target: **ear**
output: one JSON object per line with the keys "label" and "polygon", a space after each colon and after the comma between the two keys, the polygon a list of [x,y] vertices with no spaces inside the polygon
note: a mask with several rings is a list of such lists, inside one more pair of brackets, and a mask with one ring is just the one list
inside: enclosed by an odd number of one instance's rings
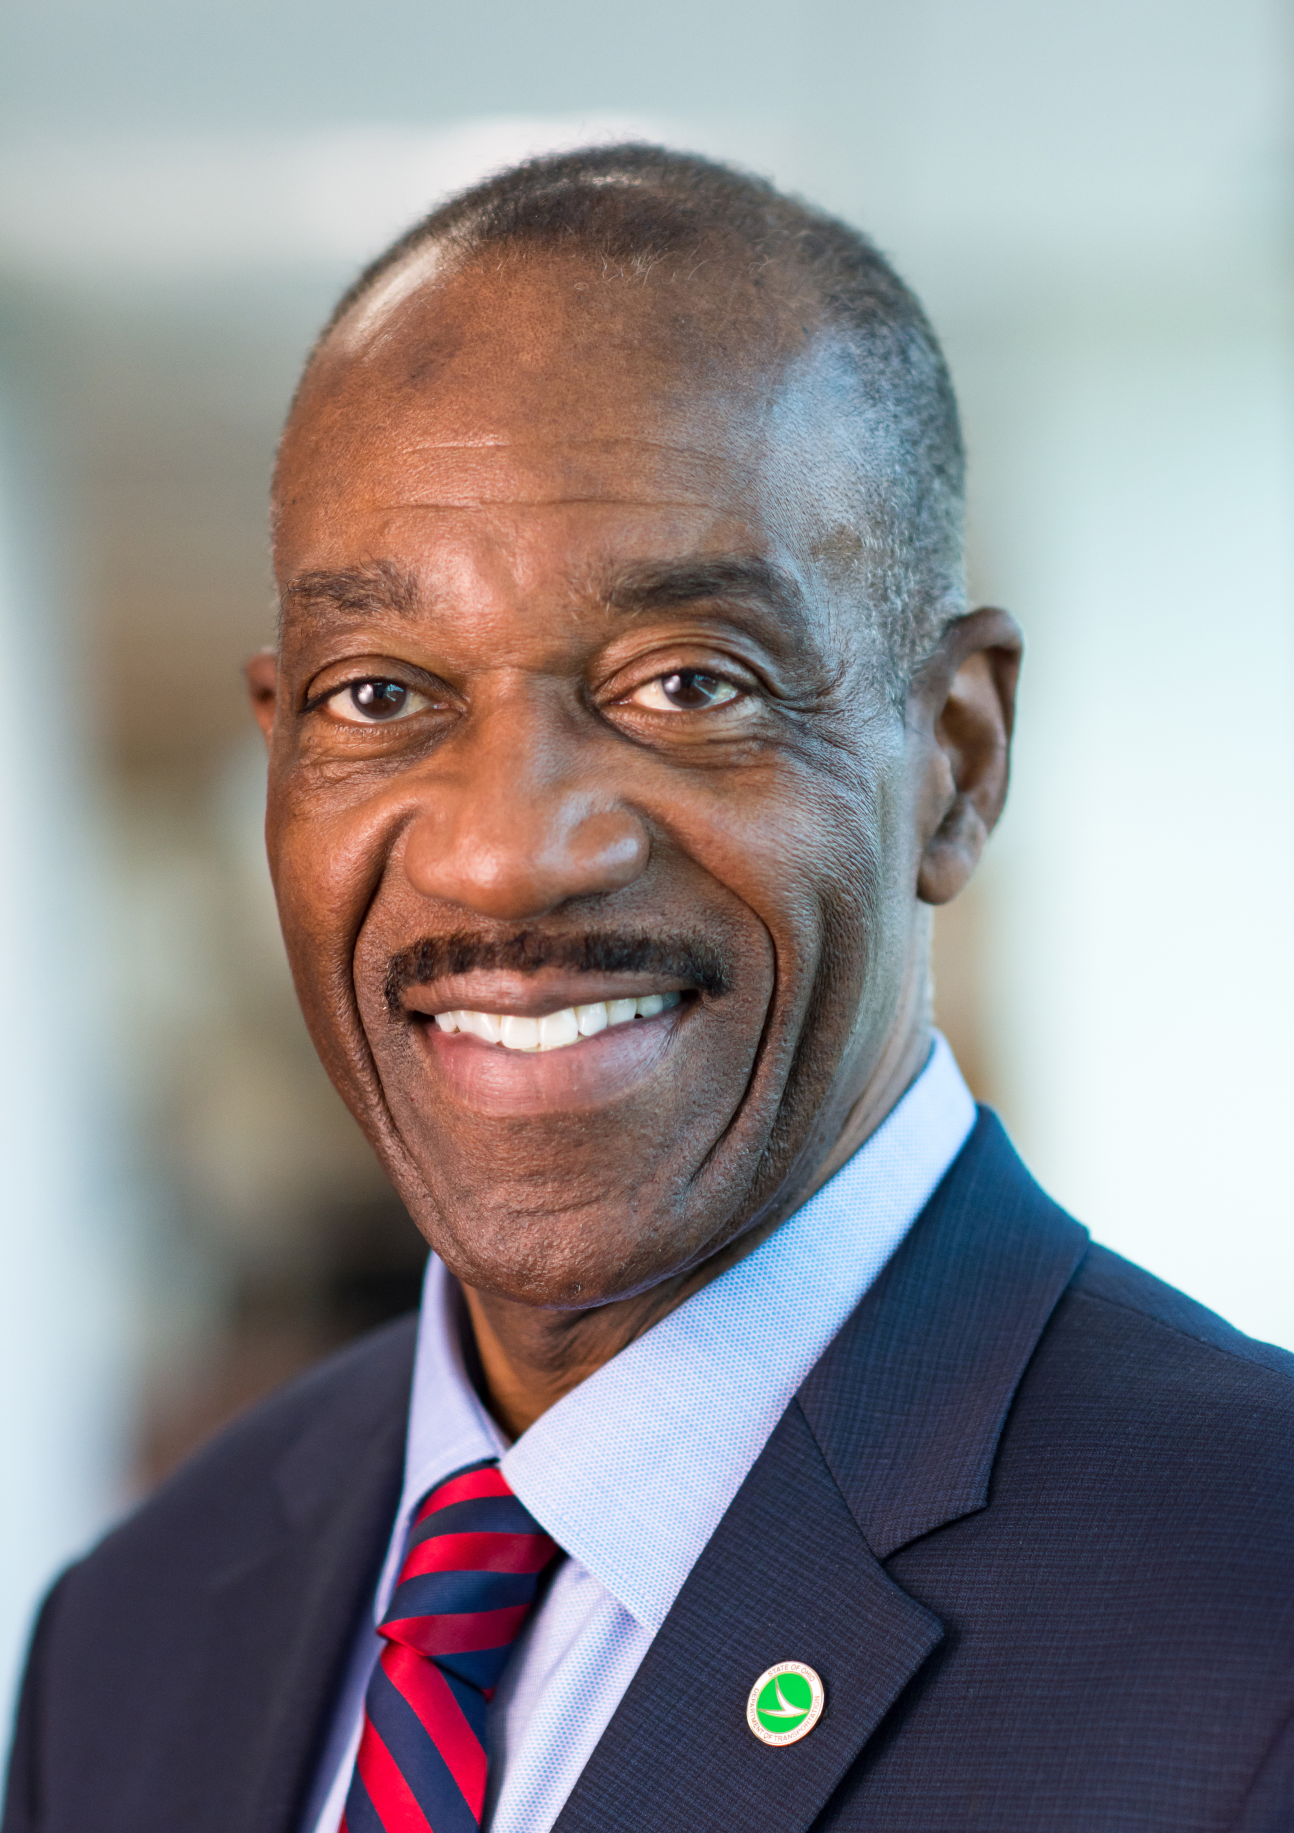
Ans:
{"label": "ear", "polygon": [[260,650],[245,664],[244,675],[254,715],[268,744],[270,739],[275,711],[278,667],[276,651],[270,648]]}
{"label": "ear", "polygon": [[1005,611],[984,607],[956,620],[914,680],[909,700],[909,726],[922,745],[925,761],[920,796],[920,858],[916,895],[927,904],[940,905],[952,899],[966,884],[1003,809],[1007,793],[1016,690],[1023,645],[1019,627]]}

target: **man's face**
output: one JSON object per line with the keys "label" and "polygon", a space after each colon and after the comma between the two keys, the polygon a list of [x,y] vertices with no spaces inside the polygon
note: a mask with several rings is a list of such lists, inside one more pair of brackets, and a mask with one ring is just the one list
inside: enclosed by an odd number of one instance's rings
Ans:
{"label": "man's face", "polygon": [[358,313],[316,363],[286,439],[277,480],[277,566],[285,613],[271,747],[268,846],[289,954],[314,1041],[423,1231],[467,1285],[534,1304],[580,1308],[637,1292],[706,1258],[769,1210],[806,1154],[827,1144],[885,1050],[911,950],[919,844],[904,726],[879,689],[874,640],[846,582],[854,541],[845,473],[828,451],[831,381],[796,313],[770,316],[758,346],[734,350],[710,295],[684,279],[622,279],[576,259],[472,268]]}

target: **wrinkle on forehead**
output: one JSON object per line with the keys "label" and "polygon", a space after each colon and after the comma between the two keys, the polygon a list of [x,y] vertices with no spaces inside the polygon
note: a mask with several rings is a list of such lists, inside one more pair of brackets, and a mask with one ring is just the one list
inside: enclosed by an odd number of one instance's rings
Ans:
{"label": "wrinkle on forehead", "polygon": [[540,439],[475,446],[424,440],[416,427],[409,438],[392,438],[390,427],[380,421],[337,450],[340,463],[320,464],[322,441],[306,457],[306,488],[300,507],[325,509],[330,522],[362,516],[472,512],[554,512],[577,506],[624,512],[729,513],[735,503],[749,501],[760,467],[733,466],[739,440],[717,450],[619,439],[588,443]]}
{"label": "wrinkle on forehead", "polygon": [[722,446],[711,449],[695,444],[620,435],[602,437],[591,435],[576,441],[549,440],[516,436],[510,433],[483,433],[474,438],[459,435],[443,438],[426,437],[417,441],[419,450],[478,453],[484,451],[498,451],[502,453],[537,451],[548,457],[565,451],[573,453],[591,448],[611,450],[622,446],[635,452],[648,451],[677,457],[718,459],[728,455]]}
{"label": "wrinkle on forehead", "polygon": [[[368,499],[371,510],[494,507],[541,508],[580,504],[694,509],[715,504],[717,468],[730,464],[737,439],[685,442],[618,435],[586,438],[489,435],[472,442],[458,437],[424,437],[419,430],[392,453],[408,483],[408,495]],[[388,446],[379,429],[372,448],[381,475],[389,475]]]}

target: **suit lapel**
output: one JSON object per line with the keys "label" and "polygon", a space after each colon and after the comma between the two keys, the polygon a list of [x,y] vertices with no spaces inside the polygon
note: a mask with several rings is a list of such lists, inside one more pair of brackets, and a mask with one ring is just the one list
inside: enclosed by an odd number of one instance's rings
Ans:
{"label": "suit lapel", "polygon": [[[757,1480],[746,1482],[707,1546],[556,1823],[554,1833],[665,1833],[731,1833],[734,1827],[765,1826],[796,1833],[814,1819],[862,1745],[943,1633],[937,1619],[890,1581],[866,1547],[798,1407],[793,1402],[759,1460]],[[795,1745],[771,1749],[754,1740],[744,1721],[749,1688],[764,1669],[782,1660],[799,1660],[817,1669],[827,1689],[825,1711],[813,1733]]]}
{"label": "suit lapel", "polygon": [[[992,1462],[1012,1396],[1046,1321],[1086,1250],[1086,1234],[1032,1184],[993,1115],[983,1112],[970,1139],[904,1243],[793,1400],[686,1583],[553,1828],[562,1833],[730,1833],[733,1826],[764,1825],[795,1833],[809,1827],[896,1699],[943,1637],[941,1622],[890,1579],[879,1562],[907,1541],[986,1505]],[[818,1726],[798,1744],[770,1749],[753,1738],[744,1722],[748,1690],[762,1670],[783,1659],[807,1662],[824,1680],[827,1704]]]}
{"label": "suit lapel", "polygon": [[384,1360],[380,1379],[344,1398],[305,1430],[283,1457],[276,1472],[277,1525],[209,1576],[203,1622],[193,1628],[206,1639],[205,1671],[225,1690],[237,1675],[238,1700],[206,1714],[203,1736],[175,1755],[184,1768],[183,1797],[193,1805],[184,1825],[198,1833],[296,1833],[358,1624],[370,1604],[399,1500],[414,1333],[409,1326]]}
{"label": "suit lapel", "polygon": [[985,1506],[996,1447],[1016,1388],[1051,1313],[1087,1250],[1088,1233],[1048,1198],[1026,1172],[993,1113],[983,1109],[971,1137],[904,1242],[807,1379],[799,1397],[823,1454],[874,1554],[883,1560],[907,1542]]}
{"label": "suit lapel", "polygon": [[399,1502],[407,1417],[407,1402],[343,1471],[335,1468],[324,1508],[313,1510],[262,1574],[261,1582],[285,1593],[287,1630],[268,1668],[258,1765],[249,1767],[249,1777],[260,1771],[246,1833],[295,1833],[323,1746],[343,1673],[362,1617],[372,1609],[373,1594]]}

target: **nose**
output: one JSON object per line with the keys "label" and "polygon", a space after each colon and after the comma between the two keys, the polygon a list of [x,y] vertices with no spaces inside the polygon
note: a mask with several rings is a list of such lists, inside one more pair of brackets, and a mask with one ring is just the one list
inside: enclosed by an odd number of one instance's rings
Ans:
{"label": "nose", "polygon": [[452,766],[429,777],[418,814],[407,832],[403,860],[404,873],[415,891],[487,918],[518,921],[539,918],[571,900],[613,892],[632,883],[646,868],[651,842],[640,818],[581,770],[569,746],[520,729],[521,721],[489,719],[473,743],[457,746]]}

